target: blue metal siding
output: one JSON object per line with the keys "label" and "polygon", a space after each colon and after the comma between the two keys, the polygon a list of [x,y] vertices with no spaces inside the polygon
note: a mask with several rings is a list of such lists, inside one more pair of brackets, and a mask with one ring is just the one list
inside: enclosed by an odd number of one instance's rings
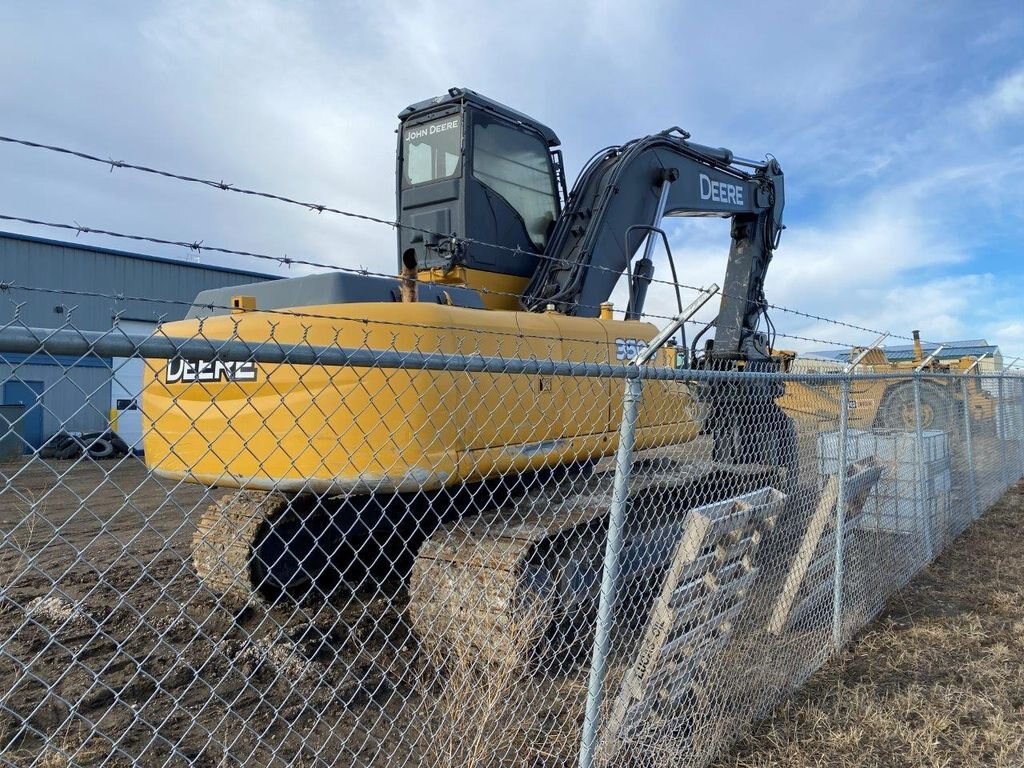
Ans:
{"label": "blue metal siding", "polygon": [[[278,277],[245,270],[236,270],[14,234],[0,233],[0,282],[36,290],[15,287],[0,291],[0,322],[11,322],[16,312],[22,324],[44,328],[72,327],[83,330],[104,331],[111,328],[115,317],[152,322],[182,319],[196,295],[204,290],[274,279]],[[82,360],[45,358],[38,355],[1,354],[0,359],[0,381],[17,379],[43,382],[43,434],[46,439],[61,428],[71,431],[95,431],[107,427],[111,393],[111,360],[96,358]],[[61,290],[96,295],[63,294]]]}
{"label": "blue metal siding", "polygon": [[252,278],[244,282],[251,282],[255,280],[275,279],[279,276],[272,275],[262,272],[211,265],[196,264],[173,259],[89,245],[84,243],[73,243],[15,233],[0,231],[0,238],[7,240],[21,241],[27,244],[31,243],[54,247],[69,247],[78,252],[85,253],[90,252],[124,257],[136,261],[145,261],[168,264],[178,266],[196,267],[208,272],[219,272],[230,275],[237,275]]}
{"label": "blue metal siding", "polygon": [[[27,324],[39,327],[59,327],[67,323],[84,330],[107,330],[115,316],[148,321],[175,320],[184,317],[190,303],[199,292],[211,288],[246,284],[261,280],[278,279],[274,276],[151,257],[141,257],[126,253],[0,233],[0,281],[39,290],[8,289],[3,294],[9,301],[0,303],[0,319],[10,319],[16,304],[21,304],[21,320]],[[84,295],[60,292],[61,290],[103,295]]]}
{"label": "blue metal siding", "polygon": [[50,365],[64,367],[90,367],[112,369],[112,360],[108,358],[89,356],[78,358],[66,355],[52,355],[41,353],[29,354],[0,352],[0,364],[5,364],[14,367],[27,363],[33,365]]}
{"label": "blue metal siding", "polygon": [[[942,344],[923,343],[922,348],[926,357],[940,346],[944,346],[938,357],[943,360],[956,359],[968,356],[979,357],[984,354],[995,356],[999,354],[999,346],[986,344],[984,340],[970,340],[946,342]],[[896,345],[882,347],[889,361],[898,361],[913,360],[914,353],[912,345]],[[841,349],[808,353],[808,357],[846,362],[849,358],[851,349]]]}
{"label": "blue metal siding", "polygon": [[4,461],[19,457],[23,454],[25,445],[23,436],[24,426],[23,418],[24,410],[21,406],[0,406],[0,461]]}
{"label": "blue metal siding", "polygon": [[[956,344],[951,344],[944,347],[939,354],[940,359],[956,359],[967,356],[979,357],[984,354],[992,355],[997,352],[998,347],[993,345],[973,346],[960,346]],[[912,360],[914,355],[913,349],[886,349],[886,353],[890,360]],[[923,351],[926,357],[937,349],[939,345],[923,345]]]}
{"label": "blue metal siding", "polygon": [[0,381],[42,382],[43,440],[61,430],[86,432],[106,429],[109,420],[111,372],[109,368],[88,368],[77,366],[38,365],[24,364],[13,367],[0,363]]}

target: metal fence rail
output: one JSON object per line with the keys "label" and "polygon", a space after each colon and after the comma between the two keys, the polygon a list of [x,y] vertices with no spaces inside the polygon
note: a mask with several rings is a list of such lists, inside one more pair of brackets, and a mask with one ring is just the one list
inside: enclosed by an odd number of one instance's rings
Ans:
{"label": "metal fence rail", "polygon": [[[16,321],[0,328],[0,381],[27,399],[3,412],[0,443],[23,449],[3,459],[0,498],[0,765],[376,765],[706,765],[882,610],[889,596],[942,551],[1024,474],[1024,381],[1011,375],[772,374],[680,369],[670,351],[653,348],[636,362],[615,359],[613,345],[524,333],[446,346],[427,328],[404,329],[383,321],[326,337],[312,320],[298,337],[269,322],[258,335],[234,314],[215,323],[171,326],[145,339],[123,333],[29,328]],[[729,387],[758,458],[725,457],[706,433],[710,391]],[[142,442],[126,445],[107,411],[111,379],[139,399],[120,404],[118,419],[141,418]],[[785,422],[756,392],[779,383]],[[78,373],[99,367],[108,372],[99,386]],[[97,426],[89,433],[62,432],[73,420]]]}

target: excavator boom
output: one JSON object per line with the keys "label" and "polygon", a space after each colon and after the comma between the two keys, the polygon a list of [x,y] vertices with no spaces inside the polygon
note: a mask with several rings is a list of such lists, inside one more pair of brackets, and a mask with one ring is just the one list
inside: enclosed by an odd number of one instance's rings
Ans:
{"label": "excavator boom", "polygon": [[687,132],[674,128],[603,150],[586,164],[562,206],[560,142],[552,130],[524,115],[467,89],[451,89],[446,96],[411,106],[400,114],[398,215],[405,228],[399,234],[399,271],[423,271],[428,282],[448,282],[481,291],[483,303],[495,308],[547,311],[550,307],[562,314],[596,318],[624,274],[631,290],[626,319],[639,319],[654,271],[650,246],[634,265],[633,257],[666,216],[706,216],[732,219],[732,240],[711,356],[717,361],[768,361],[767,344],[757,331],[765,308],[763,281],[781,232],[784,195],[782,170],[772,157],[763,162],[737,160],[731,151],[690,142]]}
{"label": "excavator boom", "polygon": [[629,316],[640,317],[653,269],[648,253],[631,269],[632,258],[665,216],[713,216],[733,219],[732,244],[723,288],[715,340],[715,357],[726,359],[766,359],[766,349],[752,345],[764,305],[763,282],[782,227],[783,175],[775,159],[754,165],[750,173],[735,163],[732,152],[691,143],[681,129],[672,129],[609,149],[586,166],[575,185],[538,268],[525,291],[523,304],[534,311],[551,305],[568,314],[596,316],[595,308],[608,299],[623,272],[631,273]]}

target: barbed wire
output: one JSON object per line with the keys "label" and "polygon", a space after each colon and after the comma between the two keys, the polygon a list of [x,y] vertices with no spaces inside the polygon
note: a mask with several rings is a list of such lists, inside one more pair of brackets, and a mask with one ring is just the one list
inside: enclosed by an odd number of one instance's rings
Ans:
{"label": "barbed wire", "polygon": [[[244,250],[208,245],[202,240],[175,240],[137,234],[122,233],[107,229],[87,226],[76,222],[69,224],[0,213],[0,220],[12,221],[30,225],[76,232],[76,237],[81,234],[98,234],[114,238],[185,248],[193,252],[207,251],[271,261],[284,265],[296,264],[352,274],[377,277],[398,282],[402,279],[396,275],[373,271],[363,268],[349,267],[285,256],[277,256]],[[775,336],[789,339],[838,347],[854,346],[847,343],[776,331]],[[520,299],[519,294],[482,287],[474,289],[484,294]],[[673,316],[644,311],[643,316],[647,318],[668,321],[674,320]],[[690,325],[705,327],[706,322],[695,320],[686,320]],[[600,310],[600,306],[578,304],[584,308]],[[706,288],[691,287],[695,291],[706,292]],[[725,296],[721,289],[717,289],[714,294]]]}
{"label": "barbed wire", "polygon": [[[85,290],[23,285],[0,280],[0,294],[12,290],[19,290],[27,292],[95,298],[119,301],[138,301],[190,308],[194,306],[238,312],[238,308],[209,302],[196,304],[181,300],[134,296]],[[395,320],[380,320],[363,317],[332,314],[328,315],[287,309],[256,309],[252,310],[242,310],[243,314],[249,312],[303,319],[319,319],[331,321],[348,321],[366,326],[376,324],[395,327],[435,331],[439,330],[453,331],[450,325],[436,325]],[[606,350],[609,346],[609,342],[591,338],[553,337],[530,334],[518,331],[514,332],[488,330],[488,337],[506,337],[518,339],[535,339],[547,342],[566,341],[593,345],[597,349]],[[829,358],[814,357],[806,354],[798,354],[797,359],[811,363],[843,365],[845,361]],[[825,340],[796,337],[813,342],[841,346],[846,350],[850,347]],[[1002,371],[1024,371],[1024,365],[1003,365]],[[203,337],[202,319],[198,319],[200,324],[196,335]],[[259,343],[277,342],[272,337]]]}
{"label": "barbed wire", "polygon": [[[121,293],[108,293],[79,289],[59,288],[44,286],[31,286],[12,281],[0,280],[0,292],[19,290],[28,292],[96,298],[117,301],[132,301],[161,304],[189,308],[196,307],[238,312],[237,307],[209,302],[193,302],[182,300],[129,295]],[[317,313],[292,309],[265,309],[257,308],[253,310],[242,310],[242,312],[256,312],[289,317],[354,322],[366,325],[375,324],[435,331],[442,330],[453,331],[450,325],[419,323],[391,319],[381,320],[351,315]],[[604,348],[608,346],[607,342],[591,338],[576,338],[565,336],[553,337],[519,331],[511,332],[488,329],[488,335],[551,341],[556,340],[592,344]],[[776,336],[846,349],[850,346],[841,342],[779,332]],[[670,316],[645,312],[644,317],[666,321],[675,320]],[[709,324],[695,320],[685,320],[690,325],[703,327]],[[244,285],[237,288],[244,290]]]}
{"label": "barbed wire", "polygon": [[[0,135],[1,142],[72,156],[109,167],[111,172],[116,168],[127,169],[212,188],[275,201],[299,207],[318,213],[330,213],[349,218],[386,225],[398,229],[405,229],[465,244],[474,244],[520,255],[527,255],[520,249],[467,237],[438,232],[393,220],[347,210],[326,204],[300,200],[285,195],[247,188],[226,182],[173,172],[149,166],[97,155],[57,145]],[[886,335],[892,338],[912,341],[912,337],[893,333],[811,313],[774,303],[766,303],[769,309],[876,335]],[[698,292],[704,291],[701,287],[652,277],[651,282]],[[545,254],[528,254],[538,258],[570,264],[567,260]],[[619,275],[621,271],[599,265],[588,264],[587,268],[612,272]],[[744,301],[747,297],[728,295],[719,290],[719,294]],[[174,243],[188,248],[201,242],[193,243]]]}
{"label": "barbed wire", "polygon": [[[466,244],[476,244],[522,255],[520,249],[466,237],[458,237],[406,224],[390,219],[350,211],[325,204],[303,201],[284,195],[242,187],[225,182],[177,173],[149,166],[99,156],[65,147],[0,135],[0,141],[76,157],[115,168],[129,169],[221,190],[277,201],[320,213],[325,212],[454,240]],[[195,252],[208,251],[271,260],[284,265],[296,264],[396,279],[395,276],[363,269],[348,268],[285,256],[278,257],[246,251],[204,245],[202,240],[187,242],[118,233],[104,229],[39,221],[11,216],[0,216],[3,219],[42,226],[54,227],[127,239],[188,248]],[[766,308],[819,322],[900,340],[914,341],[913,337],[886,331],[801,310],[767,301]],[[784,338],[839,347],[852,347],[857,345],[778,331],[775,335]],[[650,282],[697,292],[705,292],[704,287],[652,278]],[[518,299],[518,295],[482,288],[478,292],[496,295],[513,296]],[[621,273],[613,268],[589,264],[586,268]],[[566,260],[543,254],[532,254],[539,258],[553,260],[568,264]],[[718,289],[717,295],[743,300],[747,297],[734,296]],[[652,313],[643,313],[650,318],[671,319],[671,317]],[[938,346],[938,342],[922,340],[926,344]]]}
{"label": "barbed wire", "polygon": [[[76,237],[82,234],[96,234],[118,239],[184,248],[192,252],[199,253],[206,251],[239,256],[274,262],[282,266],[301,265],[354,275],[376,277],[399,283],[403,278],[392,273],[373,271],[363,267],[352,267],[292,257],[286,254],[281,256],[205,244],[204,240],[189,241],[168,239],[145,235],[125,233],[83,225],[77,222],[70,224],[0,213],[0,220],[22,223],[28,225],[76,232]],[[520,299],[520,294],[481,286],[473,289],[479,293],[493,296]],[[578,302],[580,308],[600,310],[600,305],[590,305]],[[670,317],[650,314],[651,317]],[[436,284],[451,287],[446,284]]]}
{"label": "barbed wire", "polygon": [[[295,264],[327,269],[331,271],[363,276],[377,277],[398,283],[402,278],[393,274],[372,271],[364,268],[349,267],[284,256],[276,256],[249,251],[209,245],[200,240],[194,241],[173,240],[144,235],[123,233],[105,229],[90,227],[76,223],[72,224],[46,221],[0,213],[0,220],[12,221],[36,226],[73,231],[77,234],[99,234],[110,237],[185,248],[191,251],[199,252],[203,250],[276,262],[288,266]],[[520,294],[482,287],[473,289],[483,294],[519,299]],[[131,297],[126,300],[147,301],[163,301],[190,306],[194,303],[181,300],[148,299],[143,297]],[[645,313],[646,317],[671,321],[670,316]],[[232,307],[203,303],[202,306],[214,309],[235,309]],[[83,295],[111,298],[118,295],[84,292]],[[312,314],[288,312],[294,316],[329,317]],[[579,304],[580,307],[599,310],[600,306]],[[689,320],[690,324],[703,325],[701,321]],[[442,326],[421,326],[440,329]],[[566,339],[572,341],[581,341],[581,339]]]}
{"label": "barbed wire", "polygon": [[[369,269],[317,262],[306,259],[292,257],[286,254],[279,256],[206,244],[204,240],[189,241],[168,239],[145,235],[124,233],[111,230],[83,225],[76,222],[69,224],[0,213],[0,220],[17,222],[35,226],[73,231],[78,235],[85,234],[97,234],[113,238],[184,248],[197,254],[206,251],[229,255],[233,255],[275,262],[282,266],[302,265],[359,275],[380,277],[400,282],[400,277],[390,273],[375,272]],[[482,288],[478,292],[510,296],[514,294]]]}
{"label": "barbed wire", "polygon": [[[132,301],[188,308],[198,307],[203,309],[220,310],[241,314],[258,313],[297,319],[310,319],[336,321],[348,321],[368,326],[374,324],[431,331],[453,330],[452,326],[396,320],[382,320],[360,316],[318,313],[295,309],[240,309],[230,305],[207,302],[193,302],[177,299],[170,299],[75,289],[34,286],[0,280],[0,293],[15,290],[38,293],[103,299],[122,302]],[[549,341],[562,340],[583,343],[590,343],[606,348],[608,342],[590,338],[555,337],[519,332],[489,330],[487,335]],[[239,289],[244,290],[245,286],[241,285]]]}

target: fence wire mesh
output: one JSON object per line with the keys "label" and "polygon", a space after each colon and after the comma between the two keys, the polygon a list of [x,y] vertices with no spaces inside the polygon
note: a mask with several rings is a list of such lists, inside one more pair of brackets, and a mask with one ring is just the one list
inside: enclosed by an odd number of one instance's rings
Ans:
{"label": "fence wire mesh", "polygon": [[[6,392],[22,392],[24,406],[4,406],[0,442],[10,454],[2,470],[1,763],[5,765],[705,765],[879,613],[889,596],[946,547],[1024,473],[1024,389],[1021,378],[1001,375],[752,374],[683,368],[671,346],[640,367],[629,362],[644,347],[631,334],[612,339],[598,322],[521,314],[515,333],[483,333],[478,324],[400,324],[382,312],[365,323],[338,323],[314,314],[297,322],[246,312],[164,325],[153,336],[28,328],[16,320],[0,330],[0,369]],[[727,407],[731,435],[711,428]],[[124,395],[111,424],[111,393]],[[423,318],[448,311],[431,304]]]}

